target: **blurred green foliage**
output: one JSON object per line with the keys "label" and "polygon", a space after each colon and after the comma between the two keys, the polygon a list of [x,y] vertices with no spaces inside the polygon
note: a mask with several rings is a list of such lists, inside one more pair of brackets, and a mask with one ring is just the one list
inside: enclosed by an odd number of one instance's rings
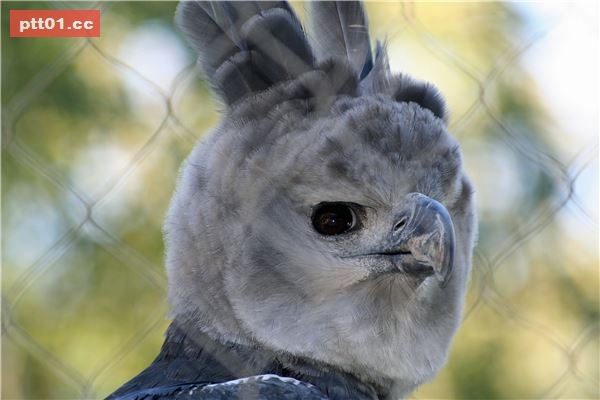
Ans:
{"label": "blurred green foliage", "polygon": [[[172,27],[175,2],[2,2],[2,398],[93,398],[105,396],[146,366],[158,352],[168,322],[161,225],[176,181],[178,167],[200,135],[216,122],[218,108],[194,68],[194,58]],[[573,137],[573,148],[557,146],[555,122],[543,102],[545,94],[515,53],[532,23],[509,3],[367,3],[373,37],[386,38],[393,66],[439,85],[453,111],[450,127],[463,146],[467,170],[475,181],[479,201],[480,231],[464,324],[456,339],[448,365],[437,378],[414,393],[415,398],[466,398],[475,399],[540,397],[599,398],[598,260],[597,225],[585,231],[575,219],[589,221],[578,198],[588,196],[594,188],[577,189],[569,163],[579,142]],[[9,38],[9,9],[98,8],[102,10],[102,37],[89,40],[57,38]]]}

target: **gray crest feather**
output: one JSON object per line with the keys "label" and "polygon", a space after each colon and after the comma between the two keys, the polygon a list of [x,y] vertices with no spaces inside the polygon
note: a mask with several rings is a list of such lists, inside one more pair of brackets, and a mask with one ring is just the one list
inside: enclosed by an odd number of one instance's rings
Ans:
{"label": "gray crest feather", "polygon": [[201,67],[213,89],[220,95],[227,105],[231,105],[248,94],[261,91],[279,82],[293,78],[312,68],[313,59],[312,52],[299,21],[287,2],[251,2],[183,1],[178,7],[176,14],[176,23],[198,54]]}
{"label": "gray crest feather", "polygon": [[367,18],[362,4],[357,1],[337,1],[333,2],[325,1],[310,2],[311,30],[315,39],[314,43],[317,59],[325,59],[331,57],[340,57],[348,60],[360,79],[364,78],[370,71],[372,67],[372,57]]}
{"label": "gray crest feather", "polygon": [[396,83],[392,86],[395,88],[392,94],[392,98],[399,102],[411,102],[419,104],[422,107],[429,110],[437,117],[445,121],[447,120],[447,114],[445,102],[443,97],[437,88],[431,84],[426,82],[420,82],[406,75],[401,75],[392,79]]}

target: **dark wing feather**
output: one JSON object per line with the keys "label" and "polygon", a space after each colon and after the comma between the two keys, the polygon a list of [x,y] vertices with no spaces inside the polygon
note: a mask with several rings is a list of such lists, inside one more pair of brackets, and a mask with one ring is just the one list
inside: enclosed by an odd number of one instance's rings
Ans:
{"label": "dark wing feather", "polygon": [[367,18],[362,3],[358,1],[318,1],[310,3],[310,11],[311,31],[313,35],[315,51],[318,59],[322,60],[331,57],[339,57],[348,59],[358,77],[362,79],[369,73],[372,67],[372,57]]}
{"label": "dark wing feather", "polygon": [[151,388],[129,393],[121,397],[113,398],[117,400],[164,400],[168,399],[189,400],[243,400],[247,399],[276,400],[327,400],[326,396],[317,388],[309,384],[287,378],[283,379],[270,375],[245,378],[241,380],[216,384],[184,384]]}

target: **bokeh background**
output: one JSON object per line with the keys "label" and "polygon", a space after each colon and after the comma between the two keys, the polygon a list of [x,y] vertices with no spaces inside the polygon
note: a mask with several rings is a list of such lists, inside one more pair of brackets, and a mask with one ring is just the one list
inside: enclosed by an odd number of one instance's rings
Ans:
{"label": "bokeh background", "polygon": [[[157,353],[168,324],[161,226],[176,181],[178,167],[197,140],[218,120],[218,107],[194,67],[194,57],[173,27],[174,2],[2,2],[2,399],[61,398],[102,398],[145,367]],[[598,130],[598,3],[590,2],[367,3],[372,37],[387,38],[392,68],[435,83],[446,96],[451,110],[450,129],[463,146],[467,171],[475,181],[480,227],[464,323],[457,337],[446,369],[411,396],[418,398],[599,398]],[[33,38],[8,38],[8,9],[100,8],[103,14],[100,39]],[[305,15],[302,4],[294,3],[301,17]]]}

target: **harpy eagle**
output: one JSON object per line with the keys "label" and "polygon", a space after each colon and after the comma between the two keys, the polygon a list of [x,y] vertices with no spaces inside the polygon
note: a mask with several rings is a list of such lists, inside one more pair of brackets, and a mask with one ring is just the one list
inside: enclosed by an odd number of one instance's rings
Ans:
{"label": "harpy eagle", "polygon": [[359,2],[315,2],[308,5],[309,32],[308,36],[287,2],[212,2],[184,1],[177,7],[176,23],[199,55],[199,65],[224,107],[219,125],[187,158],[166,221],[167,268],[173,319],[160,354],[148,368],[116,391],[108,399],[399,399],[435,375],[445,362],[450,344],[460,322],[471,261],[475,227],[473,189],[463,170],[459,145],[448,133],[443,99],[433,86],[390,71],[384,46],[371,47],[364,8]]}

